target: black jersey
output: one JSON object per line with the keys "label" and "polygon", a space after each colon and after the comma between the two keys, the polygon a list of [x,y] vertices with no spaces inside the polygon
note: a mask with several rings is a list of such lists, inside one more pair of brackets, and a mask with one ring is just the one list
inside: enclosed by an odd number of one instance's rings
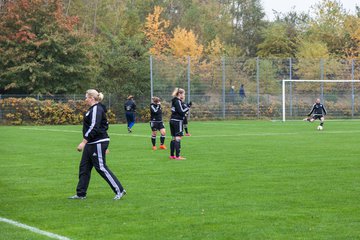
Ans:
{"label": "black jersey", "polygon": [[127,100],[124,105],[124,107],[125,111],[130,112],[135,112],[136,108],[135,100],[134,102],[131,98],[130,100]]}
{"label": "black jersey", "polygon": [[185,116],[185,115],[189,110],[189,109],[188,105],[184,104],[179,98],[176,97],[172,99],[172,105],[171,109],[172,113],[171,116],[171,120],[183,120]]}
{"label": "black jersey", "polygon": [[326,115],[327,113],[324,105],[320,103],[315,103],[312,108],[310,112],[308,114],[309,117],[311,114],[318,115]]}
{"label": "black jersey", "polygon": [[150,121],[154,121],[159,122],[163,121],[162,118],[162,109],[160,104],[151,103],[150,106],[151,117]]}
{"label": "black jersey", "polygon": [[107,133],[108,127],[108,123],[106,115],[106,108],[103,104],[99,103],[97,103],[90,107],[88,111],[84,114],[83,125],[83,138],[87,140],[89,144],[107,141],[109,141],[109,137]]}

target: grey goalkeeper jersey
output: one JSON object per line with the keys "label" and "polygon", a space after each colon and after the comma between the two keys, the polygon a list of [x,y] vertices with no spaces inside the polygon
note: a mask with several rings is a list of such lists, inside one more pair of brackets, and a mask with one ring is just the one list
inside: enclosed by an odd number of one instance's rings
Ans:
{"label": "grey goalkeeper jersey", "polygon": [[320,103],[315,103],[312,108],[310,112],[308,113],[309,117],[311,114],[318,115],[326,115],[327,113],[324,105]]}

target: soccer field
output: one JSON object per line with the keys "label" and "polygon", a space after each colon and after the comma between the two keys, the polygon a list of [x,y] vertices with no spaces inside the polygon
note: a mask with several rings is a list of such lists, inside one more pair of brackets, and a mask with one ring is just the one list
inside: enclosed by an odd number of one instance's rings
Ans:
{"label": "soccer field", "polygon": [[[107,161],[110,168],[118,177],[128,193],[121,201],[113,201],[114,195],[107,183],[93,170],[92,177],[86,200],[67,200],[69,196],[74,195],[78,176],[78,166],[81,156],[75,149],[82,139],[80,126],[1,126],[0,153],[0,218],[4,218],[71,239],[256,239],[360,239],[360,150],[359,146],[360,132],[360,121],[326,121],[322,132],[315,130],[318,124],[299,121],[282,122],[260,121],[211,121],[207,122],[190,122],[189,127],[192,136],[182,138],[182,153],[187,159],[183,161],[169,160],[169,150],[151,151],[150,130],[149,124],[135,124],[133,134],[128,134],[125,125],[111,125],[109,131],[111,139]],[[0,239],[52,239],[43,235],[0,221]],[[169,135],[166,140],[168,146],[170,141]]]}

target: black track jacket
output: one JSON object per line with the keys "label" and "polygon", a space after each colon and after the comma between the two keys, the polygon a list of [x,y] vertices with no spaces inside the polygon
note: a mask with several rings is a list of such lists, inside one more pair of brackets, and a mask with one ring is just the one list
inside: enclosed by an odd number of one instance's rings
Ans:
{"label": "black track jacket", "polygon": [[89,144],[102,142],[109,141],[109,137],[107,133],[108,127],[108,123],[106,115],[107,110],[105,106],[101,103],[97,103],[90,107],[89,110],[85,113],[83,121],[83,138],[87,140]]}

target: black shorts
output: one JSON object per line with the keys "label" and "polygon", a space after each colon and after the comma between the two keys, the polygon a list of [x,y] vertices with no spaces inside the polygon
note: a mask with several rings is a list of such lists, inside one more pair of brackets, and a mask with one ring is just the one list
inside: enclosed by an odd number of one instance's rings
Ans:
{"label": "black shorts", "polygon": [[183,136],[183,121],[181,120],[170,120],[170,126],[171,136]]}
{"label": "black shorts", "polygon": [[312,117],[314,120],[319,119],[319,120],[323,117],[325,116],[323,115],[313,115]]}
{"label": "black shorts", "polygon": [[154,131],[158,131],[165,128],[163,122],[160,122],[150,121],[150,126],[153,132]]}

